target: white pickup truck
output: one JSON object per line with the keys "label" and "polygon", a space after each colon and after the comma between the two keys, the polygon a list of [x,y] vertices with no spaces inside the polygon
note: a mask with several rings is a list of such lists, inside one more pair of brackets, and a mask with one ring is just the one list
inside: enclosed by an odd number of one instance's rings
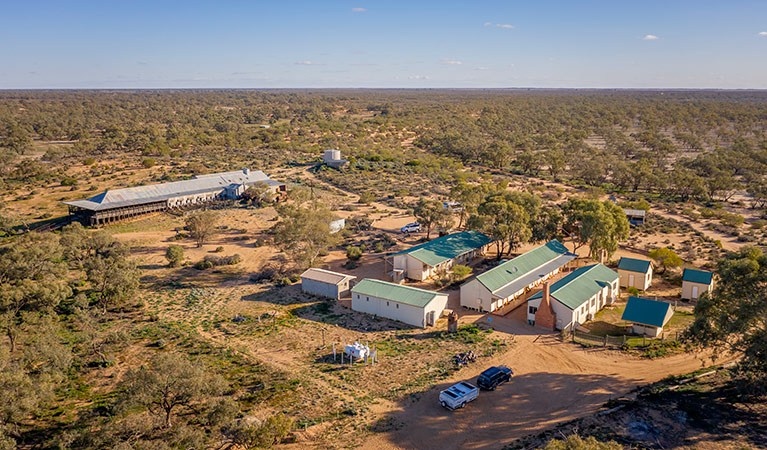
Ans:
{"label": "white pickup truck", "polygon": [[440,404],[447,409],[453,410],[464,407],[467,403],[476,399],[479,393],[479,389],[469,383],[462,381],[442,391],[439,396]]}

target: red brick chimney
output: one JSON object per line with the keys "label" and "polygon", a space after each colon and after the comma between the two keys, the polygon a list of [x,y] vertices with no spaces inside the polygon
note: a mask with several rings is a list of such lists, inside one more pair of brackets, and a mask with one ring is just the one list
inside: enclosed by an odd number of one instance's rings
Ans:
{"label": "red brick chimney", "polygon": [[553,310],[551,305],[550,290],[550,285],[548,281],[543,284],[542,299],[535,315],[535,325],[540,326],[547,329],[554,330],[556,323],[556,315]]}

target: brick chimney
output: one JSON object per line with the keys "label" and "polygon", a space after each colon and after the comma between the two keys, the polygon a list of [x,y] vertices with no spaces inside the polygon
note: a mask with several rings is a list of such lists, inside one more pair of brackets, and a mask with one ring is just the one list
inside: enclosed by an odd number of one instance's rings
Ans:
{"label": "brick chimney", "polygon": [[548,281],[543,284],[542,297],[541,301],[535,316],[535,325],[551,330],[555,330],[556,320],[556,315],[553,310],[551,305],[550,290],[550,285]]}

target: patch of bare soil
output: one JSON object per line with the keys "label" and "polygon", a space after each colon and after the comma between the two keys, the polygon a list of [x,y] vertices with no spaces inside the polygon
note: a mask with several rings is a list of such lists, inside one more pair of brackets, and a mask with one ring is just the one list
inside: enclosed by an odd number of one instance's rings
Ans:
{"label": "patch of bare soil", "polygon": [[[596,411],[604,403],[625,394],[638,386],[657,381],[669,375],[680,375],[700,368],[710,362],[705,355],[681,354],[654,360],[635,358],[616,351],[600,349],[586,349],[562,342],[554,335],[521,323],[517,319],[493,317],[492,327],[498,331],[515,334],[516,345],[512,350],[489,360],[481,366],[472,367],[459,373],[421,395],[418,400],[402,402],[386,415],[396,429],[375,434],[366,441],[362,448],[377,449],[394,449],[407,448],[434,449],[497,448],[529,434]],[[442,408],[437,401],[439,391],[456,382],[463,380],[473,381],[485,367],[502,364],[513,368],[515,375],[511,382],[492,392],[482,392],[477,400],[468,405],[465,410],[450,412]]]}

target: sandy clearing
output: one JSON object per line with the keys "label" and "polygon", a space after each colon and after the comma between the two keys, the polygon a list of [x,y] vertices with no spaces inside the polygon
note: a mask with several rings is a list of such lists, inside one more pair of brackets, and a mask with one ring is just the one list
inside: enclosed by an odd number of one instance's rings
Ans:
{"label": "sandy clearing", "polygon": [[[627,356],[617,351],[598,349],[586,349],[567,343],[561,343],[555,335],[521,323],[510,316],[493,319],[493,329],[515,334],[518,343],[512,350],[489,361],[481,367],[468,367],[449,380],[429,390],[417,402],[397,405],[389,414],[401,428],[395,431],[371,436],[361,447],[367,449],[475,449],[498,448],[528,434],[593,412],[612,397],[624,395],[637,386],[657,381],[667,376],[688,373],[701,367],[708,362],[699,355],[681,354],[662,359],[650,360]],[[440,390],[460,380],[473,380],[485,367],[497,364],[506,364],[515,370],[513,381],[494,392],[484,392],[464,410],[450,412],[439,406],[436,399]]]}
{"label": "sandy clearing", "polygon": [[693,229],[712,239],[721,241],[723,249],[729,251],[736,251],[748,243],[738,242],[736,237],[713,230],[707,227],[705,222],[699,222],[693,221],[681,215],[657,209],[655,209],[651,212],[660,216],[689,224]]}

